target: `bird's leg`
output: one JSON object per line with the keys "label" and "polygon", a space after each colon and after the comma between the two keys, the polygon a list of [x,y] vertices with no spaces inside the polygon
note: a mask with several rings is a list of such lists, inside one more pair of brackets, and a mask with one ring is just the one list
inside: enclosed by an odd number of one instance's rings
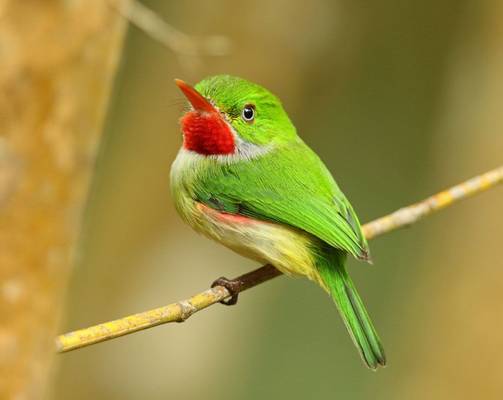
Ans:
{"label": "bird's leg", "polygon": [[253,271],[249,272],[234,279],[230,280],[224,277],[219,278],[212,283],[211,287],[220,286],[225,287],[232,297],[228,300],[223,300],[219,302],[226,305],[233,305],[237,303],[239,292],[246,290],[272,278],[282,275],[282,273],[271,264],[267,264]]}
{"label": "bird's leg", "polygon": [[231,295],[231,298],[227,300],[221,300],[220,303],[228,306],[235,305],[238,300],[238,294],[242,283],[239,279],[231,280],[224,277],[220,277],[211,284],[211,287],[220,286],[225,287]]}

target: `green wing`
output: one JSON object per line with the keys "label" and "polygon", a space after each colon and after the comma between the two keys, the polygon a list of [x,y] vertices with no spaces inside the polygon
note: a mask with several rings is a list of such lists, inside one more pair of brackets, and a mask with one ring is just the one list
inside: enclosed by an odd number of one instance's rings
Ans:
{"label": "green wing", "polygon": [[197,183],[192,186],[196,200],[221,211],[248,216],[258,219],[272,221],[296,227],[312,234],[332,246],[346,251],[358,258],[369,260],[369,250],[356,214],[324,165],[314,152],[301,141],[274,150],[262,156],[249,161],[243,161],[223,164],[211,159],[198,174]]}

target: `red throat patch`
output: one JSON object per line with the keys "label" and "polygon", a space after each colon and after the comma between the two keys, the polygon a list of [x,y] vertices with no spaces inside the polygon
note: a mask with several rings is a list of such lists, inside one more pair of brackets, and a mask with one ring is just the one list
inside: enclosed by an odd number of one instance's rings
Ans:
{"label": "red throat patch", "polygon": [[234,137],[229,127],[220,114],[216,112],[202,112],[194,110],[186,113],[181,119],[181,126],[184,137],[184,148],[198,153],[204,155],[224,155],[234,153],[235,147]]}

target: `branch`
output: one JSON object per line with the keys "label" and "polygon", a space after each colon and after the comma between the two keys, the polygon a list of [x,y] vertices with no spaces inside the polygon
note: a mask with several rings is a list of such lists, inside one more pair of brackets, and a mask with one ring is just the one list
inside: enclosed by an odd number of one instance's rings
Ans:
{"label": "branch", "polygon": [[195,38],[180,31],[169,24],[156,13],[140,2],[135,0],[125,2],[109,0],[111,6],[115,8],[119,14],[142,31],[148,36],[174,52],[178,57],[185,57],[196,58],[202,55],[221,56],[229,54],[231,45],[230,41],[227,37],[220,35],[213,35],[201,38]]}
{"label": "branch", "polygon": [[[57,352],[65,352],[77,349],[166,323],[173,322],[183,322],[195,313],[231,296],[228,290],[221,286],[216,286],[187,299],[158,308],[87,328],[64,334],[56,338],[56,344]],[[373,221],[363,226],[365,236],[369,239],[412,224],[425,217],[458,201],[484,191],[503,182],[503,166],[468,180],[430,197],[418,203],[405,207],[386,216]],[[238,285],[237,292],[241,292],[281,275],[279,271],[271,265],[264,266],[235,279]]]}

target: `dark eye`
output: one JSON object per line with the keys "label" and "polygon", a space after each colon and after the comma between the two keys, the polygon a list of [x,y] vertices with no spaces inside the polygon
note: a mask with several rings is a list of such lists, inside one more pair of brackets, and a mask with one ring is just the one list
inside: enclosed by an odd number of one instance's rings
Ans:
{"label": "dark eye", "polygon": [[245,106],[242,111],[242,117],[244,121],[249,122],[249,123],[253,121],[255,117],[255,106],[251,104],[249,104]]}

